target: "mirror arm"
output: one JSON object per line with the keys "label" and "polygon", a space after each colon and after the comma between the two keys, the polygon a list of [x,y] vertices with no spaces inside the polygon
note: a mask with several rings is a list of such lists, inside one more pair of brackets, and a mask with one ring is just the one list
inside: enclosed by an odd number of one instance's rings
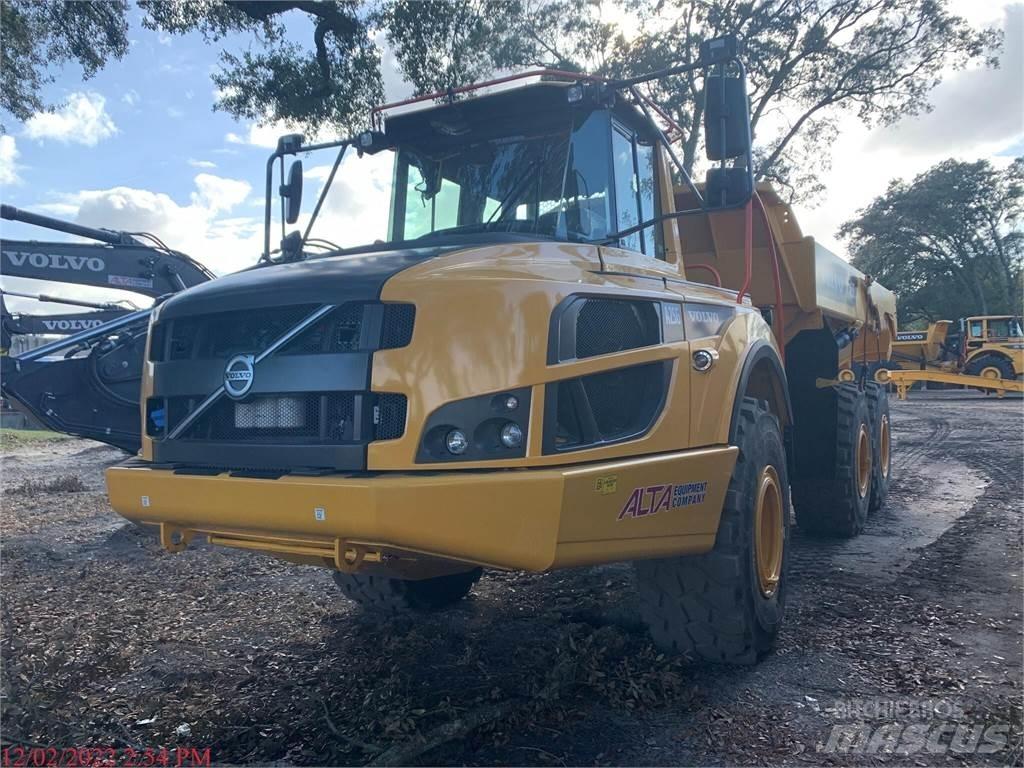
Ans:
{"label": "mirror arm", "polygon": [[278,158],[282,158],[282,180],[283,178],[283,155],[295,154],[348,145],[352,143],[352,139],[345,139],[309,145],[297,145],[292,144],[284,145],[279,141],[278,147],[270,156],[267,161],[266,174],[265,200],[264,249],[259,261],[270,261],[270,234],[272,210],[272,198],[273,164]]}
{"label": "mirror arm", "polygon": [[273,165],[278,156],[276,151],[267,159],[266,178],[265,202],[264,243],[264,249],[261,257],[261,261],[270,261],[270,231],[272,211],[272,195]]}
{"label": "mirror arm", "polygon": [[340,144],[339,151],[319,197],[301,241],[303,248],[307,240],[320,211],[341,162],[351,143],[349,139]]}

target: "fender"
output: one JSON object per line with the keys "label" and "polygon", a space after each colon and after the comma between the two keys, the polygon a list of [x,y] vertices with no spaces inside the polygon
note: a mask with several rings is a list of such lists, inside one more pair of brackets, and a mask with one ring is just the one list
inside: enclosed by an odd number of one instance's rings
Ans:
{"label": "fender", "polygon": [[767,360],[782,385],[784,413],[780,415],[784,422],[783,426],[793,423],[793,412],[789,394],[787,377],[782,362],[775,348],[768,342],[763,339],[758,339],[752,343],[744,361],[734,397],[730,423],[729,438],[730,445],[735,443],[735,430],[744,392],[747,390],[751,374],[758,363],[763,360]]}

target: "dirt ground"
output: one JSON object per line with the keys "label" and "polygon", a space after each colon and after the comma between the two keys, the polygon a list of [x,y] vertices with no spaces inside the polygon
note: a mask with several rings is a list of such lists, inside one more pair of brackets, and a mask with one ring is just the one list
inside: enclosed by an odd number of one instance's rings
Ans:
{"label": "dirt ground", "polygon": [[535,575],[488,573],[469,600],[444,614],[383,621],[345,603],[327,572],[203,545],[173,556],[109,509],[101,470],[123,457],[113,449],[78,440],[7,445],[2,464],[2,737],[4,745],[147,747],[210,747],[213,762],[294,765],[354,764],[649,765],[692,764],[1021,764],[1022,550],[1022,401],[963,393],[916,393],[908,403],[892,402],[896,449],[890,500],[855,541],[823,542],[795,533],[788,619],[776,653],[754,668],[731,669],[689,665],[652,649],[633,611],[635,586],[629,565]]}

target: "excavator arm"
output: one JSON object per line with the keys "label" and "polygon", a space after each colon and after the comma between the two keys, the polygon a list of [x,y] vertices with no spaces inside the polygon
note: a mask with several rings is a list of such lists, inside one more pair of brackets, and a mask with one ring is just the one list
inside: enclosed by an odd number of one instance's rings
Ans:
{"label": "excavator arm", "polygon": [[[69,433],[107,443],[135,453],[140,445],[139,395],[141,374],[150,309],[134,310],[121,305],[7,291],[8,295],[89,307],[96,311],[52,315],[9,313],[0,294],[0,329],[2,336],[0,391],[13,405],[55,431]],[[63,284],[125,290],[154,299],[213,279],[214,275],[189,256],[170,249],[152,235],[92,228],[2,205],[0,217],[91,239],[93,244],[0,239],[0,262],[3,277],[16,277]],[[40,334],[66,337],[16,356],[6,355],[13,335]]]}

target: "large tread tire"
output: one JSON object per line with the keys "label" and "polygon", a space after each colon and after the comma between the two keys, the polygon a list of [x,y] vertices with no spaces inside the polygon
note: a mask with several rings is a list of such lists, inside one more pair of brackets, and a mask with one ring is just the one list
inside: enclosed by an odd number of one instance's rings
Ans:
{"label": "large tread tire", "polygon": [[1000,354],[982,354],[972,360],[965,368],[966,375],[979,376],[984,369],[991,367],[997,368],[1000,372],[1000,378],[1012,381],[1016,379],[1016,373],[1012,361]]}
{"label": "large tread tire", "polygon": [[418,580],[409,580],[369,574],[333,572],[333,578],[344,594],[365,609],[392,615],[412,611],[426,612],[440,610],[457,602],[466,596],[483,573],[480,567],[468,571]]}
{"label": "large tread tire", "polygon": [[874,513],[882,507],[888,495],[891,475],[892,449],[892,434],[888,396],[886,389],[883,385],[869,381],[865,386],[865,391],[872,428],[872,475],[869,505],[869,513]]}
{"label": "large tread tire", "polygon": [[797,524],[803,530],[814,535],[849,538],[859,535],[863,529],[867,518],[870,500],[870,479],[863,491],[860,480],[858,455],[861,427],[871,434],[871,422],[865,395],[853,382],[836,385],[837,399],[836,464],[831,477],[804,480],[793,487],[793,499]]}
{"label": "large tread tire", "polygon": [[[656,644],[664,650],[685,654],[692,659],[731,664],[753,664],[773,649],[785,611],[788,571],[790,502],[785,450],[778,418],[763,404],[751,398],[743,398],[734,442],[741,449],[726,495],[714,548],[708,554],[635,562],[642,616]],[[765,596],[759,584],[754,538],[756,496],[762,473],[769,464],[776,470],[781,499],[782,553],[778,584],[770,596]]]}

